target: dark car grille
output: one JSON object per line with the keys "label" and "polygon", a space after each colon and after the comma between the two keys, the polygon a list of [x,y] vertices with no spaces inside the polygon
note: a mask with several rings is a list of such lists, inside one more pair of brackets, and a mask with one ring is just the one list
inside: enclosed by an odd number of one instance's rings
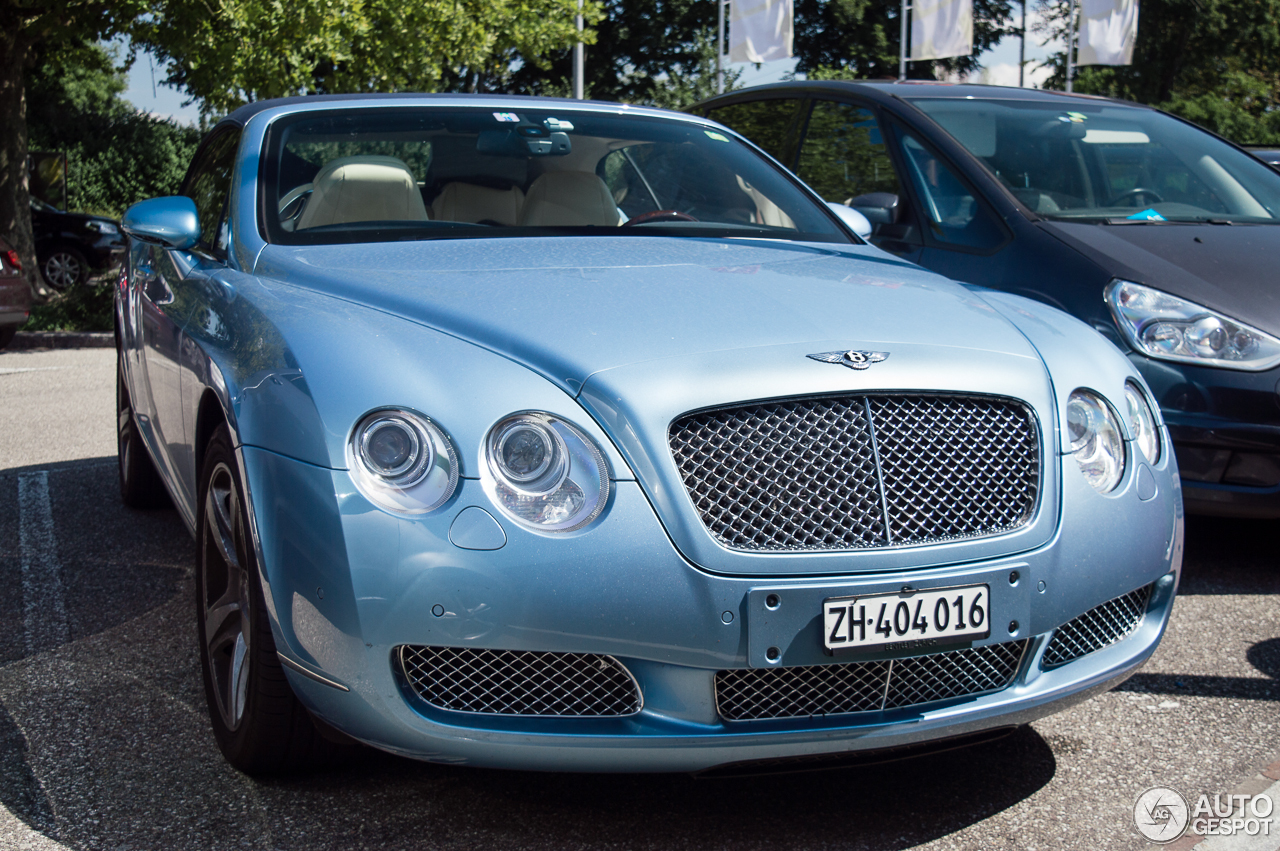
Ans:
{"label": "dark car grille", "polygon": [[641,710],[641,698],[636,682],[613,657],[597,654],[530,652],[404,645],[399,648],[400,669],[413,692],[427,704],[446,710],[500,715],[597,717],[631,715]]}
{"label": "dark car grille", "polygon": [[1143,620],[1153,588],[1151,584],[1097,606],[1056,629],[1042,657],[1042,665],[1047,668],[1059,666],[1120,641],[1135,631]]}
{"label": "dark car grille", "polygon": [[1028,641],[1022,640],[904,659],[782,668],[725,670],[717,673],[715,682],[718,712],[725,720],[734,721],[843,714],[897,708],[996,691],[1008,687],[1016,673]]}
{"label": "dark car grille", "polygon": [[982,397],[883,395],[791,400],[699,412],[677,419],[669,429],[669,444],[687,490],[707,530],[729,548],[759,551],[808,551],[870,548],[992,535],[1020,528],[1032,517],[1040,482],[1039,447],[1036,420],[1020,402]]}

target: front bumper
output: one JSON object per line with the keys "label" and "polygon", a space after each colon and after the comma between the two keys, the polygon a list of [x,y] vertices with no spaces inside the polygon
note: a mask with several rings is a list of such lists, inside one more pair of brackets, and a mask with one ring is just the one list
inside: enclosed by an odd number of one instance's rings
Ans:
{"label": "front bumper", "polygon": [[[1182,520],[1176,476],[1167,462],[1155,471],[1157,496],[1140,501],[1132,475],[1114,495],[1098,496],[1077,476],[1064,477],[1063,505],[1072,506],[1049,544],[1010,557],[893,573],[777,578],[718,576],[692,566],[674,549],[636,482],[618,481],[606,513],[585,531],[552,540],[503,522],[506,544],[497,550],[467,550],[449,543],[450,523],[468,506],[491,509],[477,481],[464,480],[446,508],[421,520],[403,520],[375,510],[357,493],[346,475],[247,447],[241,450],[276,638],[291,684],[306,706],[335,727],[377,748],[424,760],[504,768],[585,771],[699,771],[722,765],[905,746],[1027,723],[1108,689],[1134,672],[1154,652],[1168,620],[1182,559]],[[822,598],[979,582],[991,585],[992,634],[973,647],[1030,639],[1010,685],[996,692],[872,712],[749,721],[724,721],[717,710],[714,678],[722,670],[819,665],[854,661],[825,655],[815,626]],[[642,711],[616,718],[541,718],[472,714],[433,708],[408,697],[393,660],[402,644],[612,655],[634,676],[644,697]],[[1053,629],[1107,601],[1149,584],[1156,585],[1140,627],[1122,640],[1056,668],[1040,665]],[[771,618],[754,608],[768,591],[783,601]],[[765,645],[782,648],[776,664],[762,657]]]}
{"label": "front bumper", "polygon": [[1280,517],[1280,368],[1257,373],[1154,361],[1130,351],[1130,359],[1139,368],[1157,398],[1174,446],[1183,482],[1184,501],[1187,513],[1260,518]]}

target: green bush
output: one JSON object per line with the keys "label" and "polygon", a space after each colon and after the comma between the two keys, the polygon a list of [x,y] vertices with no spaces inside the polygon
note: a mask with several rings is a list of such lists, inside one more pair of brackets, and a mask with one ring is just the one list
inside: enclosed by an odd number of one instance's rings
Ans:
{"label": "green bush", "polygon": [[113,327],[113,280],[77,284],[43,304],[33,306],[29,318],[22,331],[76,331],[80,332],[111,331]]}

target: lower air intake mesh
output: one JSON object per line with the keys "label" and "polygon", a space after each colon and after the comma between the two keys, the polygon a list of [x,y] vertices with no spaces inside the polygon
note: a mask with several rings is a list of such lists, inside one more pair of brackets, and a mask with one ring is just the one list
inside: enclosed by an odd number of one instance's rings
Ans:
{"label": "lower air intake mesh", "polygon": [[1143,620],[1154,585],[1148,585],[1102,604],[1071,620],[1056,630],[1043,655],[1042,664],[1045,668],[1057,667],[1122,640],[1136,630]]}
{"label": "lower air intake mesh", "polygon": [[570,717],[624,716],[639,712],[642,698],[634,680],[621,664],[609,656],[593,654],[510,651],[402,645],[398,650],[401,670],[412,691],[426,703],[445,710],[500,715]]}
{"label": "lower air intake mesh", "polygon": [[718,711],[724,720],[734,721],[829,715],[890,709],[997,691],[1010,685],[1017,671],[1028,641],[1022,640],[904,659],[781,668],[724,670],[717,673],[715,682]]}

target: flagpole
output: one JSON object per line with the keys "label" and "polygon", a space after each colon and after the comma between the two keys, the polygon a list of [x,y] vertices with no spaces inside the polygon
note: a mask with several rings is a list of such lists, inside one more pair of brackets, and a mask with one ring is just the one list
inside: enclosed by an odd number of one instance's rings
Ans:
{"label": "flagpole", "polygon": [[579,35],[578,40],[573,49],[573,99],[585,100],[584,83],[584,45],[582,41],[582,35],[584,28],[584,22],[582,13],[583,5],[583,0],[578,0],[577,4],[576,27]]}
{"label": "flagpole", "polygon": [[909,8],[908,0],[902,0],[901,4],[900,23],[900,53],[899,72],[898,79],[901,81],[906,79],[907,73],[907,16]]}
{"label": "flagpole", "polygon": [[724,93],[724,76],[723,63],[725,28],[724,0],[716,0],[718,7],[716,72],[716,90],[718,94]]}
{"label": "flagpole", "polygon": [[1019,88],[1024,87],[1025,53],[1026,25],[1026,0],[1022,0],[1022,17],[1020,37],[1019,82]]}
{"label": "flagpole", "polygon": [[1073,49],[1075,34],[1074,23],[1075,25],[1075,0],[1070,0],[1069,5],[1069,33],[1067,42],[1066,65],[1066,82],[1065,91],[1069,93],[1073,92]]}

